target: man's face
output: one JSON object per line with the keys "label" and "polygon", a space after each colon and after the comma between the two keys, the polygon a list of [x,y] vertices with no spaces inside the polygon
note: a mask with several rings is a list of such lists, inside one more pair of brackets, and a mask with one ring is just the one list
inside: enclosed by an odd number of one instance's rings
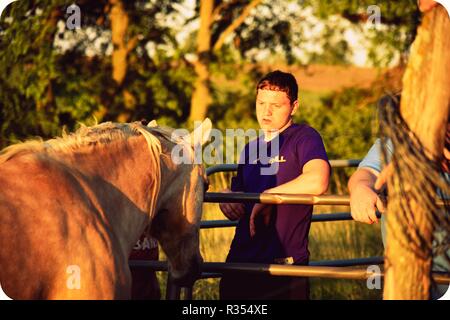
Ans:
{"label": "man's face", "polygon": [[292,105],[289,98],[285,92],[260,89],[257,93],[256,102],[256,109],[257,119],[261,129],[266,130],[280,130],[290,121],[291,117],[295,112],[298,106],[298,102],[296,100]]}

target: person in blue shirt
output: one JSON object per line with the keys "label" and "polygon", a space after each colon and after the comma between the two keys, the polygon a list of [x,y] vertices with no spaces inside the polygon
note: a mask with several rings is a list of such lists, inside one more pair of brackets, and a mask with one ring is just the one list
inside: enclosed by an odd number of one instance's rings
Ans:
{"label": "person in blue shirt", "polygon": [[[376,188],[379,185],[384,183],[381,180],[376,183],[383,169],[382,159],[381,140],[377,139],[359,165],[357,169],[350,178],[348,184],[348,189],[350,193],[350,200],[351,214],[354,220],[368,224],[379,223],[376,214],[377,209],[381,214],[381,229],[383,245],[386,247],[386,218],[384,214],[386,208]],[[444,173],[444,177],[450,184],[450,122],[448,122],[447,127],[446,137],[441,166]],[[432,270],[437,271],[450,272],[450,265],[444,255],[434,255]],[[447,291],[448,285],[439,285],[431,288],[431,298],[436,299],[440,297]],[[386,146],[388,162],[394,151],[392,144],[388,139]],[[442,231],[438,230],[434,234],[434,239],[439,239],[442,235]],[[444,195],[438,190],[436,191],[440,197],[448,197],[448,195]],[[450,257],[450,251],[449,249],[446,256]],[[437,244],[435,240],[433,245]]]}

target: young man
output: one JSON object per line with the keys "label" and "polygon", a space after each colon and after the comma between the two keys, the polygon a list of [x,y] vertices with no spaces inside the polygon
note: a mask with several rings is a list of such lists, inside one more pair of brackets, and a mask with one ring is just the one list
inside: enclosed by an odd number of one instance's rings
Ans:
{"label": "young man", "polygon": [[[231,190],[250,193],[282,193],[319,195],[325,193],[328,187],[330,167],[322,140],[318,132],[306,124],[299,125],[293,123],[292,118],[298,107],[298,86],[293,75],[279,71],[275,71],[266,75],[257,85],[256,110],[258,123],[265,134],[246,145],[242,153],[237,175],[232,181]],[[232,220],[239,220],[226,262],[235,262],[307,265],[309,260],[308,239],[313,205],[280,205],[276,206],[259,204],[223,203],[219,205],[225,216]],[[273,276],[258,274],[229,274],[223,275],[220,285],[221,299],[309,299],[309,287],[307,278]],[[267,147],[271,155],[269,163],[262,163],[261,158],[251,159],[252,144],[259,147]],[[263,170],[276,162],[278,170],[270,175],[262,174]],[[274,140],[278,139],[278,149]]]}

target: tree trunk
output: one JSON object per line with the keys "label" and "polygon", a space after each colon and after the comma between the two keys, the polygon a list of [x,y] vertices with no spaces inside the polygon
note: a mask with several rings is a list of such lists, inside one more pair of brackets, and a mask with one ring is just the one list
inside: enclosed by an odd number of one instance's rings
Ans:
{"label": "tree trunk", "polygon": [[[190,122],[198,120],[202,121],[206,115],[208,107],[211,102],[210,86],[210,73],[209,69],[210,57],[213,51],[219,51],[226,39],[242,24],[252,11],[262,0],[252,0],[244,7],[241,13],[220,35],[214,46],[211,42],[212,36],[212,24],[215,16],[220,14],[220,10],[227,6],[220,5],[214,10],[214,0],[200,0],[200,27],[197,38],[197,60],[193,63],[197,78],[194,86],[194,92],[191,99],[191,107],[189,119]],[[232,6],[227,9],[232,11]]]}
{"label": "tree trunk", "polygon": [[224,43],[227,38],[228,37],[242,24],[249,15],[252,10],[253,9],[257,7],[262,1],[263,0],[252,0],[243,10],[241,15],[232,22],[220,35],[218,39],[214,45],[214,51],[216,51],[220,49]]}
{"label": "tree trunk", "polygon": [[[450,20],[445,9],[440,5],[425,14],[413,45],[405,74],[403,78],[403,87],[400,110],[403,118],[410,128],[414,132],[433,159],[441,159],[450,103]],[[428,259],[422,259],[411,248],[400,245],[408,239],[400,227],[406,223],[393,209],[399,203],[396,199],[397,194],[393,193],[390,197],[388,208],[387,230],[386,273],[384,293],[384,299],[429,299],[430,286],[431,282],[432,252],[428,250]],[[423,204],[413,200],[410,207],[414,213],[414,224],[427,243],[432,243],[432,222],[426,213]],[[395,189],[395,176],[389,183],[389,190]],[[418,175],[425,175],[427,172],[417,172]],[[406,190],[410,187],[405,183]]]}
{"label": "tree trunk", "polygon": [[[109,4],[111,5],[110,15],[112,39],[113,46],[112,61],[113,72],[112,76],[116,83],[120,86],[123,82],[125,78],[127,70],[127,57],[129,52],[134,49],[137,43],[137,38],[133,38],[128,41],[126,39],[129,22],[129,18],[121,0],[109,0]],[[135,99],[130,92],[125,89],[122,92],[124,100],[124,107],[129,110],[133,109],[135,105]],[[118,117],[118,122],[124,122],[129,121],[129,112],[124,109]]]}
{"label": "tree trunk", "polygon": [[[48,44],[52,44],[56,35],[58,19],[62,16],[61,12],[59,8],[54,8],[50,13],[49,17],[44,27],[42,34],[43,40],[39,42],[41,47],[43,42]],[[55,99],[53,89],[53,79],[49,78],[50,79],[43,79],[43,81],[49,80],[48,81],[46,96],[41,100],[37,101],[36,107],[38,111],[39,110],[43,109],[49,112],[54,112],[55,106]],[[48,47],[46,47],[48,51],[48,55],[53,50],[51,45]]]}
{"label": "tree trunk", "polygon": [[189,120],[191,122],[204,119],[211,100],[209,85],[210,72],[209,71],[209,63],[211,51],[211,27],[214,5],[214,0],[201,0],[200,5],[200,26],[197,38],[197,59],[194,63],[194,67],[197,77],[194,86],[194,91],[191,100],[191,108]]}
{"label": "tree trunk", "polygon": [[122,1],[118,0],[110,0],[109,2],[111,6],[110,16],[113,48],[112,58],[113,74],[113,79],[120,85],[123,81],[125,77],[127,68],[127,51],[125,38],[126,34],[128,28],[129,20],[128,16],[124,9]]}

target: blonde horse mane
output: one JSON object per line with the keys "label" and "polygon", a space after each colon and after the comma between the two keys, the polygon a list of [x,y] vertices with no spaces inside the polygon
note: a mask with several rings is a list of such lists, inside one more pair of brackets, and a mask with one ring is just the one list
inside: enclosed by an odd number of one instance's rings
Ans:
{"label": "blonde horse mane", "polygon": [[[0,165],[18,155],[29,153],[39,153],[49,155],[59,153],[69,153],[74,151],[81,147],[95,144],[104,145],[118,140],[122,140],[142,134],[146,140],[151,156],[152,172],[156,175],[155,179],[156,183],[150,194],[151,199],[155,199],[159,193],[161,182],[161,167],[160,156],[162,153],[162,147],[159,140],[152,132],[157,132],[167,139],[173,142],[170,136],[170,130],[160,127],[150,128],[143,125],[139,122],[127,123],[118,123],[106,122],[90,127],[83,125],[73,133],[68,134],[64,131],[62,136],[45,141],[41,138],[37,138],[9,146],[0,152]],[[152,201],[150,212],[150,218],[154,216],[156,201]]]}

